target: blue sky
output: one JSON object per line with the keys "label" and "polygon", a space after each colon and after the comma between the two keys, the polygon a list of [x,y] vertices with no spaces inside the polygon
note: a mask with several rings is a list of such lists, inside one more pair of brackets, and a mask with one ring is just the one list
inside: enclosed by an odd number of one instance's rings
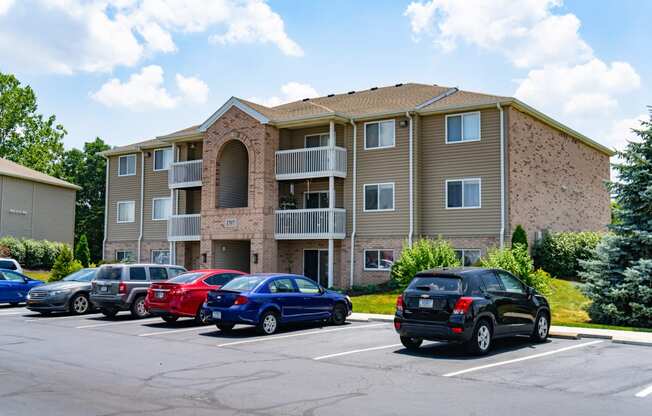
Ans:
{"label": "blue sky", "polygon": [[12,72],[37,91],[41,112],[55,115],[69,132],[64,142],[70,148],[98,136],[115,146],[149,138],[202,122],[232,95],[272,104],[294,99],[405,82],[434,83],[482,92],[515,96],[602,143],[622,148],[628,129],[648,113],[645,105],[652,104],[650,83],[652,68],[649,46],[652,30],[646,18],[652,15],[652,2],[619,1],[503,0],[351,1],[173,0],[0,0],[0,72]]}

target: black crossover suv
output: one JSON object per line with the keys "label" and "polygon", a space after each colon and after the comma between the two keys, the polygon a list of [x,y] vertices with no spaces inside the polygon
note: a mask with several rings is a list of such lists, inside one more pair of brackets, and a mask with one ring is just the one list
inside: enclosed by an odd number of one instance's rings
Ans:
{"label": "black crossover suv", "polygon": [[404,346],[409,349],[417,349],[424,340],[449,341],[463,343],[469,351],[478,354],[485,354],[490,350],[493,339],[517,335],[529,335],[534,341],[543,342],[547,339],[550,323],[550,308],[547,299],[506,271],[481,268],[444,268],[418,272],[402,295],[398,296],[394,324]]}

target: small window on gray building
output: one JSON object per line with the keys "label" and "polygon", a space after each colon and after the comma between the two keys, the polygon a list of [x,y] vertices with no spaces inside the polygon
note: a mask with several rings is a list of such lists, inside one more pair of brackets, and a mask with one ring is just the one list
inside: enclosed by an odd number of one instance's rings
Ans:
{"label": "small window on gray building", "polygon": [[118,176],[130,176],[136,174],[136,154],[131,155],[119,156],[118,171]]}

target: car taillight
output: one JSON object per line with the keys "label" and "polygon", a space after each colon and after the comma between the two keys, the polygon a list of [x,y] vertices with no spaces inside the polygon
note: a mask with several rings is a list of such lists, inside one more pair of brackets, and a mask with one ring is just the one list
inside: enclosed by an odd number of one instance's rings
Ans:
{"label": "car taillight", "polygon": [[118,292],[119,294],[123,294],[127,293],[127,287],[126,283],[122,282],[120,282],[118,288]]}
{"label": "car taillight", "polygon": [[396,330],[400,330],[401,326],[401,322],[397,320],[394,321],[394,326]]}
{"label": "car taillight", "polygon": [[248,298],[247,297],[242,295],[238,295],[235,300],[234,305],[240,305],[245,304],[248,302]]}
{"label": "car taillight", "polygon": [[472,304],[473,300],[473,298],[469,297],[460,297],[457,301],[455,305],[453,310],[453,314],[466,314]]}
{"label": "car taillight", "polygon": [[397,311],[401,311],[402,312],[404,308],[404,302],[403,295],[399,295],[396,300],[396,307]]}

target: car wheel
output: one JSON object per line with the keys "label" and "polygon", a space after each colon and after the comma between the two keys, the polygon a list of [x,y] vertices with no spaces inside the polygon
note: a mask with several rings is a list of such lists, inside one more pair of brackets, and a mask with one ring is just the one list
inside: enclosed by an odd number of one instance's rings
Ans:
{"label": "car wheel", "polygon": [[201,304],[196,314],[194,319],[196,324],[199,325],[207,324],[208,322],[208,318],[203,310]]}
{"label": "car wheel", "polygon": [[88,312],[90,308],[90,302],[86,294],[76,294],[70,301],[70,306],[69,308],[72,313],[76,315],[80,315],[84,314]]}
{"label": "car wheel", "polygon": [[346,308],[344,305],[340,304],[336,304],[333,310],[331,317],[331,323],[334,325],[343,325],[346,321],[347,313]]}
{"label": "car wheel", "polygon": [[400,339],[403,346],[409,350],[418,350],[421,345],[423,341],[423,339],[419,338],[409,337],[405,337],[401,336]]}
{"label": "car wheel", "polygon": [[134,301],[131,307],[131,313],[134,318],[141,319],[149,316],[149,313],[145,307],[145,296],[138,296]]}
{"label": "car wheel", "polygon": [[266,311],[262,316],[257,326],[257,331],[261,334],[265,335],[269,335],[273,334],[277,331],[278,327],[278,318],[276,314],[272,311]]}
{"label": "car wheel", "polygon": [[160,317],[167,323],[173,323],[177,321],[179,317],[174,315],[164,315]]}
{"label": "car wheel", "polygon": [[537,317],[533,332],[531,335],[531,339],[536,342],[544,342],[547,340],[549,332],[549,320],[547,314],[543,312],[540,312]]}
{"label": "car wheel", "polygon": [[101,308],[100,311],[102,314],[109,318],[114,318],[117,314],[118,311],[113,309],[107,309]]}
{"label": "car wheel", "polygon": [[229,332],[233,329],[235,325],[233,324],[225,324],[219,323],[221,324],[216,324],[216,326],[220,331],[225,332]]}
{"label": "car wheel", "polygon": [[489,322],[485,320],[481,320],[476,326],[474,330],[473,334],[468,344],[468,348],[471,353],[478,355],[484,355],[488,353],[492,345],[492,331]]}

